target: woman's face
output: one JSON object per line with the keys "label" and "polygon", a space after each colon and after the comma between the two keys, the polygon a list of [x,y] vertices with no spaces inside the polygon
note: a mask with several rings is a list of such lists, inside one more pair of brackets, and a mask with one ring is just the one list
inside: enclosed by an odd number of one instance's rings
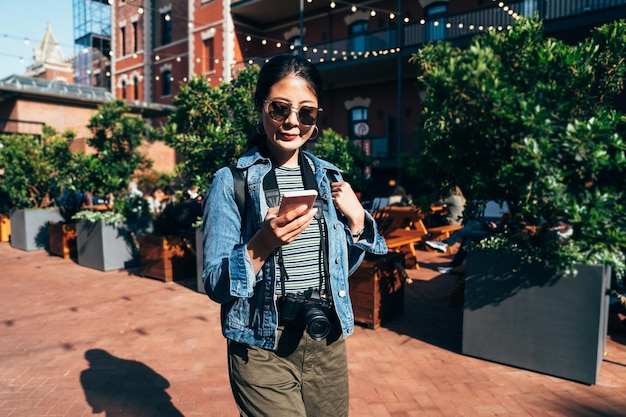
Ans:
{"label": "woman's face", "polygon": [[[267,138],[268,148],[274,160],[281,165],[298,166],[298,150],[312,135],[315,130],[309,116],[317,114],[318,100],[306,81],[300,77],[290,75],[277,83],[272,87],[268,96],[262,106],[262,119]],[[274,120],[271,115],[273,113],[275,118],[279,108],[286,109],[285,105],[290,105],[292,110],[284,120],[280,121]]]}

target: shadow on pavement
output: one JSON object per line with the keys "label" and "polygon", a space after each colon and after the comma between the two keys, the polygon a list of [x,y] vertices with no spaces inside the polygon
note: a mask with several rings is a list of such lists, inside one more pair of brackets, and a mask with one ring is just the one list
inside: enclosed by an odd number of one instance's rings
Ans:
{"label": "shadow on pavement", "polygon": [[168,380],[141,362],[116,357],[101,349],[90,349],[85,353],[85,357],[89,363],[89,368],[81,372],[80,380],[87,401],[95,414],[105,412],[105,417],[138,417],[142,416],[165,417],[183,417],[182,413],[172,404],[171,399],[166,390],[170,385]]}

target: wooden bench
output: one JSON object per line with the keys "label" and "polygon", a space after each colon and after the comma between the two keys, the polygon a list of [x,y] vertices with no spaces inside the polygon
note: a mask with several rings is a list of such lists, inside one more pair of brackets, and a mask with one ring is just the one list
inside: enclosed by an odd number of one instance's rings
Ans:
{"label": "wooden bench", "polygon": [[410,268],[419,269],[419,264],[417,260],[417,254],[414,245],[427,239],[427,235],[426,234],[416,230],[397,230],[385,237],[386,245],[390,251],[400,251],[405,253],[405,265]]}
{"label": "wooden bench", "polygon": [[441,225],[443,226],[430,227],[427,229],[430,236],[430,240],[443,240],[449,238],[451,234],[459,230],[464,226],[460,225]]}

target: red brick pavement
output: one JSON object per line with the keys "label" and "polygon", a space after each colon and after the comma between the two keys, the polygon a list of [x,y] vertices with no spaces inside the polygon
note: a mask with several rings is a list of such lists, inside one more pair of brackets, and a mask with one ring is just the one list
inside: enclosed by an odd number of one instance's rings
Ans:
{"label": "red brick pavement", "polygon": [[[219,328],[219,306],[195,290],[195,280],[167,283],[139,277],[134,271],[99,272],[47,254],[43,251],[27,252],[14,249],[7,243],[0,243],[0,417],[71,416],[89,416],[104,412],[107,417],[172,416],[237,416],[227,378],[225,343]],[[590,386],[468,357],[459,353],[462,312],[449,306],[448,301],[425,301],[410,290],[406,292],[405,315],[375,330],[359,327],[347,341],[349,356],[351,417],[477,416],[626,416],[626,334],[610,334],[607,339],[607,351],[597,385]],[[432,267],[446,262],[448,256],[418,251],[422,268],[411,272],[414,288],[431,295],[444,294],[454,286],[454,277],[438,274]]]}

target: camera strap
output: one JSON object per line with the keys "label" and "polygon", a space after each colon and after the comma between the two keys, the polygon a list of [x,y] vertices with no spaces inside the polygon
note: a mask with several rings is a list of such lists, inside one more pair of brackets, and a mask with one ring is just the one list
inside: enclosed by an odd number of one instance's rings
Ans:
{"label": "camera strap", "polygon": [[[319,192],[314,207],[319,208],[316,217],[321,240],[319,258],[322,263],[319,267],[320,272],[319,283],[319,289],[325,288],[330,301],[330,281],[329,279],[327,239],[324,239],[327,234],[326,226],[323,217],[322,202],[317,185],[314,173],[308,160],[301,150],[298,157],[302,182],[305,189],[314,189]],[[274,164],[272,168],[264,178],[263,182],[263,186],[269,206],[278,206],[280,194],[276,177]],[[282,246],[277,249],[277,261],[280,272],[280,285],[281,295],[285,297],[285,281],[290,279],[284,265]]]}

